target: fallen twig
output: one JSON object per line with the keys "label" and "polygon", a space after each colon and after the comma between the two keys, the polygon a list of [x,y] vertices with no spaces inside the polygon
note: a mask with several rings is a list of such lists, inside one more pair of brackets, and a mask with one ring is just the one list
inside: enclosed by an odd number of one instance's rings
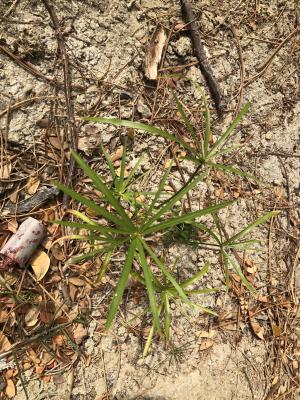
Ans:
{"label": "fallen twig", "polygon": [[210,93],[215,104],[219,117],[221,117],[223,113],[222,95],[221,90],[213,74],[213,72],[208,62],[205,52],[198,30],[193,11],[191,5],[188,0],[181,0],[182,11],[185,21],[188,25],[192,41],[196,56],[199,62],[199,66],[209,88]]}

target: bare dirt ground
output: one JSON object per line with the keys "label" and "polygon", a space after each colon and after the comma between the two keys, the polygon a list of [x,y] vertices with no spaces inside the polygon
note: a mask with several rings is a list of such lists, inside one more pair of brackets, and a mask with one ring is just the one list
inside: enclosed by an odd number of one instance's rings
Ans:
{"label": "bare dirt ground", "polygon": [[[57,341],[55,350],[62,363],[54,363],[47,349],[27,349],[27,365],[16,363],[15,358],[0,362],[2,399],[8,397],[7,382],[13,380],[16,390],[15,399],[91,399],[213,400],[244,399],[267,400],[300,399],[299,381],[300,333],[298,305],[300,293],[299,250],[300,137],[299,34],[300,5],[298,0],[245,1],[195,0],[193,4],[209,61],[224,93],[226,108],[222,123],[215,121],[216,131],[227,125],[238,108],[248,100],[252,103],[251,111],[243,121],[234,138],[234,143],[244,144],[232,161],[270,184],[261,188],[241,179],[216,174],[198,196],[204,198],[207,192],[215,199],[238,198],[237,202],[224,217],[229,231],[236,231],[264,212],[274,209],[281,210],[280,216],[257,230],[255,236],[262,240],[261,252],[246,256],[259,294],[257,298],[251,298],[238,286],[231,293],[199,297],[201,304],[211,307],[220,314],[216,320],[179,306],[174,308],[171,346],[155,340],[148,357],[142,358],[144,332],[148,326],[140,321],[128,322],[143,310],[144,300],[133,302],[136,293],[129,292],[113,330],[108,335],[102,331],[109,297],[117,278],[113,272],[105,284],[95,290],[91,284],[72,286],[83,307],[88,309],[89,321],[77,348],[62,357]],[[142,121],[162,126],[176,113],[168,85],[162,79],[155,88],[144,80],[143,67],[147,45],[158,22],[165,27],[169,37],[161,74],[182,73],[205,85],[187,32],[182,29],[182,18],[179,1],[171,0],[68,1],[56,0],[55,4],[70,61],[73,89],[72,100],[79,138],[79,149],[88,160],[98,161],[98,170],[102,171],[97,152],[100,139],[113,154],[119,147],[124,130],[109,126],[83,124],[78,118],[85,115],[111,116]],[[12,166],[10,173],[1,180],[0,192],[3,206],[1,230],[4,239],[29,214],[45,222],[60,214],[60,199],[22,213],[8,211],[8,206],[29,197],[28,187],[38,180],[37,189],[65,176],[69,159],[62,154],[72,146],[63,87],[64,77],[61,59],[57,55],[57,39],[48,14],[42,2],[31,0],[5,1],[1,3],[0,93],[1,161],[8,155]],[[52,255],[53,266],[45,286],[58,300],[69,277],[90,277],[89,271],[64,264],[69,255],[63,246],[60,255]],[[168,158],[163,141],[136,134],[130,157],[133,162],[141,153],[145,155],[143,171],[151,171],[159,157]],[[202,264],[203,251],[174,243],[169,250],[170,259],[180,256],[179,270],[194,271]],[[175,82],[176,90],[196,120],[201,123],[201,100],[189,83]],[[8,330],[1,317],[4,304],[0,304],[0,326],[11,342],[30,337],[41,322],[18,329],[18,321]],[[205,278],[205,287],[216,287],[221,281],[219,260],[213,253],[204,255],[213,267]],[[255,315],[255,325],[250,323],[248,309]],[[51,277],[64,276],[58,283]]]}

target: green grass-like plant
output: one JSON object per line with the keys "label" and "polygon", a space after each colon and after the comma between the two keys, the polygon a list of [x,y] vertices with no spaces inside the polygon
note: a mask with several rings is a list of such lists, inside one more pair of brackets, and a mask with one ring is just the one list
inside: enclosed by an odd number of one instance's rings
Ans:
{"label": "green grass-like plant", "polygon": [[[98,201],[94,201],[56,181],[56,186],[72,198],[91,210],[96,217],[92,219],[82,212],[73,210],[72,214],[80,221],[54,221],[58,224],[88,231],[89,235],[70,235],[69,238],[90,242],[90,250],[75,259],[80,261],[99,256],[103,258],[102,266],[98,277],[99,281],[104,276],[113,254],[120,250],[125,252],[126,256],[107,316],[106,329],[110,328],[115,318],[130,276],[145,286],[153,321],[153,325],[146,343],[144,354],[148,352],[154,333],[164,333],[166,339],[170,339],[170,329],[171,319],[170,302],[179,299],[193,307],[198,307],[205,312],[215,315],[213,311],[192,302],[190,298],[193,294],[209,293],[221,289],[193,289],[194,285],[204,276],[208,269],[207,263],[188,280],[181,282],[176,279],[172,271],[157,254],[157,246],[161,244],[166,233],[176,231],[183,235],[184,242],[189,242],[191,232],[204,231],[209,239],[202,243],[200,239],[192,240],[193,245],[203,245],[218,250],[224,261],[227,288],[231,285],[229,271],[232,267],[249,291],[254,292],[253,286],[249,283],[232,251],[252,246],[258,241],[244,238],[259,225],[277,214],[273,211],[268,213],[246,227],[230,238],[225,240],[220,233],[217,212],[231,205],[231,200],[179,215],[174,206],[202,182],[213,168],[236,174],[245,178],[253,178],[252,176],[232,166],[227,166],[215,161],[218,156],[232,149],[224,147],[232,133],[251,105],[246,104],[236,118],[219,138],[211,145],[211,125],[209,109],[205,95],[203,94],[205,113],[205,131],[202,137],[196,134],[196,129],[189,120],[182,104],[174,92],[174,100],[189,134],[189,142],[157,127],[137,122],[110,118],[86,117],[85,120],[116,125],[143,131],[155,136],[159,136],[177,144],[187,152],[187,159],[196,163],[196,169],[186,184],[166,200],[161,200],[164,189],[171,173],[172,162],[161,178],[156,192],[146,196],[147,201],[142,203],[136,200],[141,193],[132,189],[135,175],[143,158],[141,158],[126,178],[126,147],[124,147],[119,174],[117,172],[110,157],[102,145],[101,150],[110,171],[111,177],[110,183],[105,182],[77,153],[72,152],[72,156],[85,174],[91,181],[94,188],[102,194]],[[209,226],[199,221],[202,216],[211,216],[212,224]]]}

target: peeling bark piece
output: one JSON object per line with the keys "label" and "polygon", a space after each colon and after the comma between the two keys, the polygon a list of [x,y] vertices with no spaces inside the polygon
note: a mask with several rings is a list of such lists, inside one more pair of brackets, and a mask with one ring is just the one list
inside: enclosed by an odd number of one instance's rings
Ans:
{"label": "peeling bark piece", "polygon": [[4,260],[0,264],[0,269],[6,269],[14,265],[24,266],[31,257],[36,249],[44,239],[46,235],[46,230],[42,223],[35,219],[31,217],[29,217],[20,225],[17,231],[8,241],[5,245],[0,252],[1,255],[4,256]]}
{"label": "peeling bark piece", "polygon": [[17,204],[12,203],[10,200],[7,204],[2,211],[2,215],[16,214],[20,214],[29,212],[41,206],[46,202],[51,200],[59,195],[60,190],[55,187],[50,187],[42,186],[39,191],[35,193],[32,197],[24,200]]}
{"label": "peeling bark piece", "polygon": [[158,66],[161,60],[163,49],[165,45],[167,40],[167,36],[163,27],[158,26],[151,39],[149,47],[146,55],[145,62],[145,76],[150,80],[156,80],[158,75]]}

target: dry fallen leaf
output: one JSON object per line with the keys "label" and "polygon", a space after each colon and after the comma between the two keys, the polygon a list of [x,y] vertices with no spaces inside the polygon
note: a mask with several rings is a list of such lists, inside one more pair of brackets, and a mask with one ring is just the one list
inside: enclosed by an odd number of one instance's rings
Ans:
{"label": "dry fallen leaf", "polygon": [[60,246],[59,243],[56,243],[52,246],[51,251],[53,255],[57,260],[61,261],[65,259],[65,255],[63,250],[63,246]]}
{"label": "dry fallen leaf", "polygon": [[216,332],[217,331],[213,330],[208,331],[202,330],[196,333],[197,336],[201,338],[210,338],[210,339],[214,337],[216,333]]}
{"label": "dry fallen leaf", "polygon": [[25,322],[26,326],[31,327],[32,327],[37,324],[40,312],[38,308],[34,307],[31,307],[27,313],[26,312],[25,318]]}
{"label": "dry fallen leaf", "polygon": [[209,338],[205,339],[205,340],[201,342],[200,347],[199,346],[200,351],[203,351],[208,349],[213,346],[214,342]]}
{"label": "dry fallen leaf", "polygon": [[75,286],[84,286],[88,283],[85,280],[77,277],[71,277],[67,280]]}
{"label": "dry fallen leaf", "polygon": [[16,394],[15,386],[13,380],[9,379],[7,380],[6,393],[6,394],[8,398],[13,398]]}
{"label": "dry fallen leaf", "polygon": [[113,156],[111,156],[112,163],[113,162],[114,162],[120,159],[121,159],[123,152],[123,146],[122,146],[118,148]]}
{"label": "dry fallen leaf", "polygon": [[250,321],[251,327],[254,333],[259,339],[264,340],[264,329],[255,319],[251,319]]}
{"label": "dry fallen leaf", "polygon": [[11,163],[7,163],[5,164],[0,164],[0,179],[9,179],[12,168],[12,167]]}
{"label": "dry fallen leaf", "polygon": [[0,323],[2,323],[6,321],[9,315],[7,310],[0,310]]}
{"label": "dry fallen leaf", "polygon": [[35,194],[40,184],[40,179],[36,176],[31,176],[28,181],[26,185],[26,189],[27,193],[31,195]]}
{"label": "dry fallen leaf", "polygon": [[273,334],[275,337],[279,337],[281,334],[281,330],[280,326],[276,325],[277,324],[272,324],[272,328]]}
{"label": "dry fallen leaf", "polygon": [[39,250],[36,254],[32,259],[31,261],[31,265],[37,281],[41,280],[44,277],[48,271],[50,264],[50,259],[46,252]]}
{"label": "dry fallen leaf", "polygon": [[8,221],[7,228],[8,230],[13,233],[17,233],[16,232],[18,228],[18,223],[16,219],[17,218],[12,218]]}
{"label": "dry fallen leaf", "polygon": [[15,190],[14,191],[14,192],[9,195],[9,199],[12,203],[16,204],[18,199],[18,196],[20,191],[19,187]]}
{"label": "dry fallen leaf", "polygon": [[0,353],[7,351],[10,349],[11,345],[9,341],[5,335],[1,332],[0,333]]}
{"label": "dry fallen leaf", "polygon": [[73,336],[75,341],[77,345],[81,344],[83,340],[87,335],[87,330],[82,324],[78,324],[74,330],[73,332]]}

